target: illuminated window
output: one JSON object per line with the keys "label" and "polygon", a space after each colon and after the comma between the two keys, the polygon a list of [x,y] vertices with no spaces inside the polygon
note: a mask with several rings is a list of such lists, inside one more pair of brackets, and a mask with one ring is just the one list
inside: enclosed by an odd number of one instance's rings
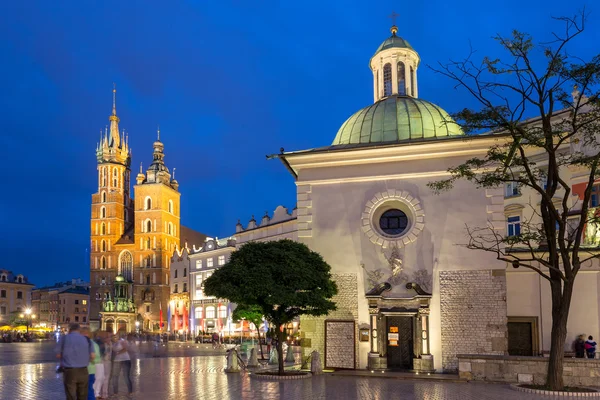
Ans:
{"label": "illuminated window", "polygon": [[87,300],[82,300],[82,304],[85,305],[87,304]]}
{"label": "illuminated window", "polygon": [[405,66],[403,62],[402,61],[398,61],[397,66],[397,72],[398,94],[401,95],[406,95],[406,91],[405,70]]}
{"label": "illuminated window", "polygon": [[196,263],[196,268],[198,269],[202,268],[202,260],[197,260]]}
{"label": "illuminated window", "polygon": [[226,256],[222,255],[218,257],[218,265],[221,266],[225,264],[225,257]]}
{"label": "illuminated window", "polygon": [[203,308],[201,307],[196,307],[194,311],[195,317],[197,319],[202,319],[202,314]]}
{"label": "illuminated window", "polygon": [[207,261],[207,267],[213,267],[213,258],[209,258],[205,261]]}
{"label": "illuminated window", "polygon": [[392,93],[392,76],[391,63],[386,63],[383,70],[384,78],[384,96],[390,96]]}
{"label": "illuminated window", "polygon": [[202,276],[199,274],[197,274],[195,280],[196,286],[195,291],[196,289],[195,295],[197,299],[200,299],[202,296],[202,281],[203,283]]}
{"label": "illuminated window", "polygon": [[218,318],[227,318],[227,307],[223,305],[220,305],[218,309]]}
{"label": "illuminated window", "polygon": [[215,318],[215,307],[214,307],[211,306],[206,308],[206,318]]}

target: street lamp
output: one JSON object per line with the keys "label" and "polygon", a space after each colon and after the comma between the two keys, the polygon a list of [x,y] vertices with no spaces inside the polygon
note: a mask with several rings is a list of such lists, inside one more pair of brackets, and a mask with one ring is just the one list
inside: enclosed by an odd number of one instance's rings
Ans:
{"label": "street lamp", "polygon": [[25,311],[26,316],[27,314],[27,318],[26,333],[28,334],[29,331],[29,327],[32,316],[31,315],[32,311],[31,308],[27,308]]}
{"label": "street lamp", "polygon": [[139,327],[140,323],[139,321],[135,321],[136,331],[136,333],[139,333]]}

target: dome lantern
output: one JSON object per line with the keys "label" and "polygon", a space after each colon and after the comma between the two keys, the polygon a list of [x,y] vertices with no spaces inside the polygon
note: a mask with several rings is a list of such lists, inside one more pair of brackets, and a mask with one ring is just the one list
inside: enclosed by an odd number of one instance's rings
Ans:
{"label": "dome lantern", "polygon": [[398,28],[395,24],[390,28],[391,36],[384,41],[378,48],[370,61],[370,67],[373,73],[374,101],[376,102],[386,97],[394,95],[409,96],[414,98],[418,97],[417,79],[417,69],[420,62],[420,58],[418,54],[407,41],[397,35]]}

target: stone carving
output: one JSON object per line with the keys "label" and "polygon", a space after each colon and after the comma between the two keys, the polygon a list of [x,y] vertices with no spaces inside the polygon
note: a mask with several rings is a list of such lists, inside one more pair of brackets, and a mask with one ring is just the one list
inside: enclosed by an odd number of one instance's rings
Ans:
{"label": "stone carving", "polygon": [[394,286],[403,284],[408,281],[408,277],[404,271],[400,254],[399,250],[397,246],[392,246],[390,255],[387,259],[389,265],[390,273],[390,277],[387,281]]}
{"label": "stone carving", "polygon": [[368,270],[365,266],[364,263],[361,263],[361,267],[365,272],[367,276],[367,285],[368,283],[367,292],[368,292],[372,291],[376,286],[380,284],[381,281],[384,274],[381,269],[380,269],[373,271]]}
{"label": "stone carving", "polygon": [[424,291],[428,293],[432,293],[432,275],[425,269],[420,269],[415,271],[413,277],[412,282],[417,283]]}

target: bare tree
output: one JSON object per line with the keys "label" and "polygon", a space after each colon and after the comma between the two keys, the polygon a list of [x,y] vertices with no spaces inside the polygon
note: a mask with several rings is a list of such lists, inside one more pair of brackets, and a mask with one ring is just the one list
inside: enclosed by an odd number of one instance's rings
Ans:
{"label": "bare tree", "polygon": [[[459,88],[465,89],[482,105],[479,110],[465,109],[452,115],[467,134],[492,133],[502,139],[482,157],[471,159],[449,170],[450,178],[428,184],[436,192],[450,190],[457,179],[467,179],[482,188],[492,188],[512,183],[521,189],[527,188],[539,198],[530,206],[534,208],[531,219],[522,222],[521,230],[507,237],[492,227],[466,227],[469,238],[468,248],[495,253],[498,259],[511,264],[515,268],[526,268],[537,272],[550,284],[552,307],[551,347],[546,385],[553,390],[563,390],[563,351],[567,333],[567,324],[575,279],[584,264],[599,256],[597,240],[590,238],[589,228],[598,222],[595,211],[590,205],[593,185],[598,176],[598,163],[600,159],[600,107],[598,85],[600,78],[600,55],[586,61],[568,52],[569,45],[583,33],[586,16],[585,10],[572,17],[553,18],[564,27],[560,33],[552,33],[552,41],[536,44],[530,35],[515,30],[509,37],[498,35],[494,38],[507,54],[505,60],[485,58],[475,63],[473,50],[465,61],[442,64],[433,70],[454,80]],[[580,200],[574,202],[570,176],[575,172],[584,175],[587,186]]]}

